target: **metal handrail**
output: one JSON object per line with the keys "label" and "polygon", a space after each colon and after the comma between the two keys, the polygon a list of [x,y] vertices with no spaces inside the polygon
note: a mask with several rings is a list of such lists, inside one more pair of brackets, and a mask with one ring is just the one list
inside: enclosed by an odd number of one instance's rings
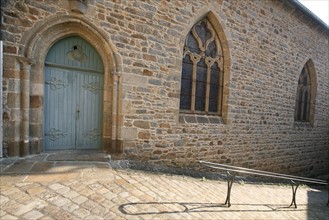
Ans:
{"label": "metal handrail", "polygon": [[[199,163],[205,166],[215,169],[223,170],[226,171],[227,177],[228,188],[227,189],[227,194],[225,204],[229,204],[228,205],[229,208],[231,206],[230,199],[231,191],[234,180],[236,176],[236,173],[241,173],[257,175],[269,177],[273,178],[277,178],[289,180],[291,181],[292,191],[292,201],[290,205],[291,207],[294,203],[295,208],[297,208],[296,199],[296,193],[299,186],[299,182],[305,182],[318,184],[327,185],[328,187],[328,201],[327,206],[329,206],[329,182],[327,181],[316,179],[296,176],[284,174],[275,173],[271,172],[257,170],[246,168],[240,167],[221,164],[203,161],[199,161]],[[234,173],[229,173],[232,172]]]}
{"label": "metal handrail", "polygon": [[327,185],[329,185],[329,182],[322,180],[310,178],[296,176],[284,174],[275,173],[271,172],[257,170],[246,168],[233,166],[203,161],[199,161],[199,163],[215,169],[227,170],[228,171],[241,173],[252,174],[269,177],[278,178],[297,181],[313,183]]}

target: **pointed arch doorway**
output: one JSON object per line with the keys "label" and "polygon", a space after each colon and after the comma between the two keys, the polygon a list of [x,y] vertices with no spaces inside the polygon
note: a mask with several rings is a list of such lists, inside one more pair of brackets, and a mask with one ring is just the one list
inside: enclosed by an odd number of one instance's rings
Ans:
{"label": "pointed arch doorway", "polygon": [[102,107],[103,99],[104,67],[101,58],[93,46],[79,36],[71,36],[58,41],[50,49],[45,59],[44,104],[44,138],[45,150],[70,150],[99,149],[102,144]]}

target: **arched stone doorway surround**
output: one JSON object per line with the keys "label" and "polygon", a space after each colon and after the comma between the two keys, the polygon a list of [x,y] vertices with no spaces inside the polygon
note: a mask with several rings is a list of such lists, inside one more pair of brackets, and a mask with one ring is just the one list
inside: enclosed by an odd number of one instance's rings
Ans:
{"label": "arched stone doorway surround", "polygon": [[44,118],[44,82],[45,58],[49,50],[57,41],[70,36],[79,36],[87,41],[96,49],[100,56],[104,65],[104,82],[103,105],[103,118],[102,127],[103,131],[102,144],[102,150],[113,153],[118,153],[122,152],[122,148],[121,129],[122,125],[121,104],[121,81],[122,61],[120,56],[110,41],[108,35],[87,19],[81,16],[75,15],[56,15],[35,24],[33,28],[24,35],[20,43],[21,46],[19,51],[21,58],[19,59],[21,67],[21,111],[22,111],[20,143],[20,155],[22,156],[43,151],[43,142],[44,136],[43,132]]}

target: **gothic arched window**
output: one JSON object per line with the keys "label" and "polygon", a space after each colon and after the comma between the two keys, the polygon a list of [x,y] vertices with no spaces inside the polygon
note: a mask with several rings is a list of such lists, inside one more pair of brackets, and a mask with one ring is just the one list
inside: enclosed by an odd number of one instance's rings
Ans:
{"label": "gothic arched window", "polygon": [[311,87],[309,71],[307,64],[303,68],[299,77],[297,91],[296,99],[295,114],[295,121],[300,122],[308,122],[309,120],[310,111],[311,91]]}
{"label": "gothic arched window", "polygon": [[180,111],[188,113],[215,114],[221,115],[221,111],[223,91],[223,71],[222,52],[219,39],[212,25],[207,19],[203,19],[192,27],[186,38],[184,49],[181,83],[180,104]]}

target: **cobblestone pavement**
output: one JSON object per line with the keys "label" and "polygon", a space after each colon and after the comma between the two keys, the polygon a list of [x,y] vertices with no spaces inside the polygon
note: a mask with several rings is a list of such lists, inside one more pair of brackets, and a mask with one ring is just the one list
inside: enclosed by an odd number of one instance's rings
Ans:
{"label": "cobblestone pavement", "polygon": [[286,185],[251,184],[241,182],[233,184],[231,200],[232,206],[229,208],[223,205],[226,195],[227,182],[164,174],[159,174],[128,170],[113,170],[108,162],[72,161],[36,161],[25,159],[12,162],[1,162],[1,168],[0,185],[1,189],[0,198],[0,220],[19,219],[124,219],[322,219],[329,219],[329,208],[326,204],[328,196],[324,188],[316,189],[305,186],[300,187],[297,192],[297,199],[298,208],[288,207],[291,201],[291,187]]}

